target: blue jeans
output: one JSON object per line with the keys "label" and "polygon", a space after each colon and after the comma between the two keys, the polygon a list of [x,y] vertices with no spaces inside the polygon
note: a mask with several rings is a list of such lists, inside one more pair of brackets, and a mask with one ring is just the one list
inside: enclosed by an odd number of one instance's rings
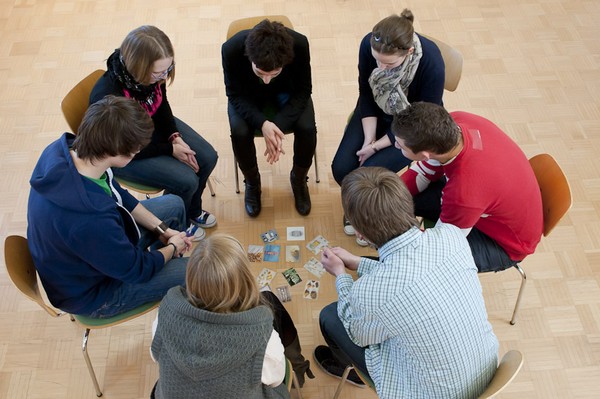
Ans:
{"label": "blue jeans", "polygon": [[[359,167],[360,164],[356,152],[362,148],[364,141],[364,133],[362,125],[362,118],[358,106],[354,111],[345,131],[332,162],[332,174],[337,183],[341,185],[343,178],[348,174]],[[412,162],[401,154],[403,153],[393,145],[380,150],[367,159],[362,166],[379,166],[390,170],[396,173]],[[392,116],[378,117],[377,123],[376,136],[378,140],[389,132],[391,124]]]}
{"label": "blue jeans", "polygon": [[122,168],[112,168],[114,175],[138,183],[164,189],[166,193],[174,194],[182,198],[185,204],[187,219],[191,219],[200,215],[202,211],[202,195],[209,177],[216,165],[218,155],[212,146],[189,126],[175,117],[176,126],[183,139],[196,154],[196,159],[199,166],[199,172],[195,173],[190,167],[172,156],[160,156],[131,161],[128,165]]}
{"label": "blue jeans", "polygon": [[369,376],[365,360],[365,348],[359,346],[353,343],[349,337],[344,326],[338,316],[337,309],[337,302],[333,302],[321,310],[319,320],[321,332],[328,346],[331,350],[336,361],[345,367],[350,364],[352,364],[361,371],[364,375]]}
{"label": "blue jeans", "polygon": [[[156,274],[148,282],[135,284],[124,283],[114,291],[113,297],[89,316],[97,318],[106,318],[123,313],[149,302],[160,301],[170,288],[185,284],[186,267],[188,258],[177,258],[171,260]],[[172,228],[180,231],[185,228],[186,223],[183,202],[180,198],[174,195],[166,195],[141,202],[146,208]],[[141,237],[138,243],[138,248],[143,249],[154,246],[159,247],[163,246],[154,233],[140,226]]]}

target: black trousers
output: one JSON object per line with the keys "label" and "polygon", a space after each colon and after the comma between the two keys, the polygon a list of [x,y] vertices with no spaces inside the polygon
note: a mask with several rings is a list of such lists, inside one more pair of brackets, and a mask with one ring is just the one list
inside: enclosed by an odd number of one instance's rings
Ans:
{"label": "black trousers", "polygon": [[[304,111],[299,118],[288,126],[277,126],[285,133],[294,133],[294,144],[293,165],[305,168],[310,168],[315,151],[316,145],[316,126],[315,117],[312,99],[309,99],[308,103]],[[262,137],[260,130],[256,130],[248,125],[248,124],[235,110],[231,103],[228,103],[228,113],[231,132],[231,138],[234,154],[243,173],[257,166],[256,149],[254,141],[255,137]]]}

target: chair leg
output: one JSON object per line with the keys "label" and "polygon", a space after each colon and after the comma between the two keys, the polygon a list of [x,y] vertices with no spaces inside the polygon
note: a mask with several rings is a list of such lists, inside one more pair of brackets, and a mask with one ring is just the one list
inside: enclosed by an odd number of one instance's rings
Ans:
{"label": "chair leg", "polygon": [[239,183],[239,179],[238,164],[237,160],[234,154],[234,169],[235,181],[236,193],[239,194],[240,192]]}
{"label": "chair leg", "polygon": [[316,183],[320,183],[319,173],[318,166],[317,157],[317,153],[315,149],[314,158],[314,164]]}
{"label": "chair leg", "polygon": [[351,365],[348,365],[345,369],[342,376],[342,379],[338,386],[334,395],[333,399],[337,399],[339,396],[350,372],[350,371],[355,368]]}
{"label": "chair leg", "polygon": [[299,399],[302,399],[301,389],[298,381],[296,372],[292,369],[292,378],[294,386],[296,389],[297,395]]}
{"label": "chair leg", "polygon": [[522,296],[526,283],[526,275],[522,268],[521,268],[519,264],[518,264],[514,266],[519,272],[520,273],[522,278],[515,306],[512,317],[510,323],[512,325],[516,324],[517,313],[519,309]]}
{"label": "chair leg", "polygon": [[212,197],[216,197],[214,196],[216,195],[212,185],[210,177],[209,178],[207,181],[207,184],[211,195]]}
{"label": "chair leg", "polygon": [[87,344],[90,332],[90,328],[87,328],[84,333],[83,338],[83,343],[82,347],[83,355],[87,365],[89,373],[95,388],[97,397],[102,397],[102,391],[101,391],[90,359],[87,350]]}

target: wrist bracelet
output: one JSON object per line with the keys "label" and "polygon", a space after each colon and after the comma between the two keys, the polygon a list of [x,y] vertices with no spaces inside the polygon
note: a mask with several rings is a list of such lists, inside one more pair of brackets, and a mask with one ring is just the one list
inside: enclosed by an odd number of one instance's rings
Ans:
{"label": "wrist bracelet", "polygon": [[170,243],[167,245],[173,246],[174,250],[173,249],[173,254],[171,258],[172,259],[174,259],[176,256],[177,252],[177,248],[175,244],[174,243]]}
{"label": "wrist bracelet", "polygon": [[171,134],[168,139],[169,142],[171,143],[177,138],[181,137],[180,133],[176,132],[172,134]]}

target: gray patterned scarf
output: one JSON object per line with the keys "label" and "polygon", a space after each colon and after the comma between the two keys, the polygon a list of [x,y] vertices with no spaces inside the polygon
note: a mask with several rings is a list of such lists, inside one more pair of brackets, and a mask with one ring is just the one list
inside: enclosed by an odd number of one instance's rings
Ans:
{"label": "gray patterned scarf", "polygon": [[390,69],[375,68],[372,72],[369,78],[369,83],[371,87],[375,101],[378,105],[386,114],[391,115],[398,113],[408,107],[409,103],[406,96],[410,85],[414,77],[422,55],[422,49],[420,41],[417,35],[413,33],[413,44],[414,50],[412,54],[408,55],[402,64],[397,67]]}

